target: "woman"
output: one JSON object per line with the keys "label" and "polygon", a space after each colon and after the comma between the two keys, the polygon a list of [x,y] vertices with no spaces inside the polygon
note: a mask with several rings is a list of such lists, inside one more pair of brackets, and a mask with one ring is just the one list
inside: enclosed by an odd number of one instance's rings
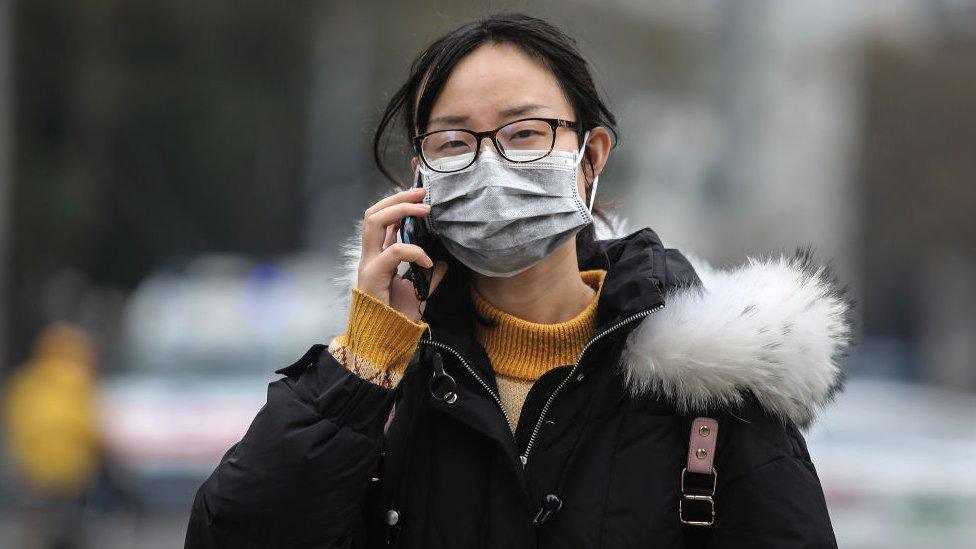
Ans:
{"label": "woman", "polygon": [[[598,178],[610,158],[615,125],[571,39],[543,20],[507,13],[463,25],[440,38],[415,60],[409,78],[384,112],[373,147],[379,168],[396,182],[381,158],[387,130],[400,115],[415,153],[410,165],[423,188],[395,192],[369,207],[351,245],[351,306],[345,333],[311,349],[269,386],[268,399],[242,440],[231,448],[197,494],[187,533],[187,547],[607,547],[836,547],[819,480],[800,432],[844,384],[835,360],[848,344],[847,304],[825,270],[812,264],[808,253],[754,261],[728,272],[716,271],[665,247],[650,228],[595,241],[594,215],[612,228],[595,197]],[[424,218],[439,246],[396,242],[401,219]],[[421,303],[411,281],[397,274],[405,261],[431,273],[429,298]]]}

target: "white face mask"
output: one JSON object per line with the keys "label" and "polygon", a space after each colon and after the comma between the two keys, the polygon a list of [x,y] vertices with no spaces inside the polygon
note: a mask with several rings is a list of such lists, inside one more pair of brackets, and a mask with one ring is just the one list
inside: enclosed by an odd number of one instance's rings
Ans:
{"label": "white face mask", "polygon": [[[543,259],[593,220],[591,213],[598,177],[594,181],[589,207],[585,205],[577,186],[577,176],[589,133],[583,137],[583,146],[579,151],[569,152],[554,150],[547,156],[537,161],[522,163],[510,162],[489,149],[483,150],[475,163],[460,172],[440,173],[421,165],[426,191],[424,203],[431,205],[431,212],[423,218],[431,232],[439,237],[445,248],[456,258],[474,271],[491,277],[509,277],[523,272]],[[435,167],[441,170],[470,162],[472,153],[435,161]],[[506,153],[513,158],[538,156],[539,152],[514,151]]]}

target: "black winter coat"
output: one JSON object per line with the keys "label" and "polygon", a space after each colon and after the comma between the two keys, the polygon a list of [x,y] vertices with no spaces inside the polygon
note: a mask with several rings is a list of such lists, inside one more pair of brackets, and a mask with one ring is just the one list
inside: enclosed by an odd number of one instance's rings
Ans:
{"label": "black winter coat", "polygon": [[[231,447],[197,493],[186,535],[186,547],[591,548],[828,548],[837,547],[821,486],[801,433],[844,384],[836,359],[849,340],[848,306],[826,270],[811,263],[809,253],[753,260],[730,271],[717,271],[664,246],[652,230],[645,228],[624,237],[597,241],[601,251],[580,262],[580,269],[608,269],[597,310],[597,327],[577,364],[558,367],[544,374],[529,391],[514,437],[500,405],[494,373],[484,350],[472,337],[473,310],[465,282],[453,266],[426,306],[425,317],[430,327],[395,391],[371,384],[348,371],[319,343],[295,363],[276,371],[286,376],[269,384],[267,401],[240,442]],[[686,526],[679,521],[680,476],[688,456],[690,424],[697,415],[718,419],[713,526]],[[707,519],[708,505],[686,508]],[[383,427],[396,402],[388,433]]]}

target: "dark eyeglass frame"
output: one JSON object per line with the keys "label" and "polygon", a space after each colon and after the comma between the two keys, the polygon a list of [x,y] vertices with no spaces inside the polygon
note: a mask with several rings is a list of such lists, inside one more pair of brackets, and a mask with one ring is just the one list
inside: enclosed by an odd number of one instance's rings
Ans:
{"label": "dark eyeglass frame", "polygon": [[[537,117],[529,117],[508,122],[492,130],[477,132],[463,128],[451,129],[444,129],[423,133],[412,138],[412,142],[415,152],[429,169],[439,173],[452,173],[463,170],[475,163],[480,155],[482,139],[489,136],[497,152],[508,161],[516,163],[526,163],[538,161],[551,154],[556,140],[557,128],[562,127],[573,129],[579,142],[580,136],[580,127],[577,122],[562,119]],[[502,129],[510,125],[527,121],[540,121],[548,123],[552,129],[552,138],[548,152],[544,155],[530,160],[514,160],[505,155],[504,148],[497,142],[497,133]],[[474,155],[469,164],[454,170],[444,171],[435,169],[428,163],[422,150],[422,142],[426,137],[441,132],[462,132],[474,136],[476,145]]]}

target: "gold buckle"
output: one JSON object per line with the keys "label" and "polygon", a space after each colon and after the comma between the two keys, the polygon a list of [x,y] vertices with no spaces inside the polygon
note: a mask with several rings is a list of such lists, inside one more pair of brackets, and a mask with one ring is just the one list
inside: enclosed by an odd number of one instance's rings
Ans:
{"label": "gold buckle", "polygon": [[[717,472],[713,466],[712,471],[712,482],[711,493],[707,494],[689,494],[685,492],[685,476],[687,472],[687,466],[681,471],[681,478],[680,487],[682,496],[679,502],[679,519],[681,523],[696,526],[710,526],[714,523],[715,517],[715,508],[713,496],[715,495],[717,484]],[[709,505],[710,520],[706,521],[696,520],[686,520],[683,515],[683,503],[685,500],[698,501],[707,501]]]}

